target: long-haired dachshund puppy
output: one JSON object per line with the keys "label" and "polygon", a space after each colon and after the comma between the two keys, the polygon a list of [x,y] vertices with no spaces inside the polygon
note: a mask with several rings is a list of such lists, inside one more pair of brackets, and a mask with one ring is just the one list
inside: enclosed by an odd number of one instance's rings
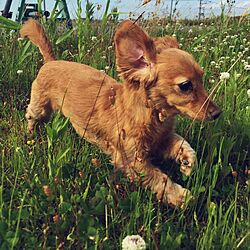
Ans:
{"label": "long-haired dachshund puppy", "polygon": [[179,206],[183,204],[190,191],[175,183],[164,173],[151,163],[152,157],[171,158],[181,163],[180,171],[189,176],[195,161],[195,152],[183,138],[174,132],[174,120],[177,113],[200,121],[217,119],[221,111],[209,98],[202,84],[203,71],[190,54],[178,48],[178,43],[174,37],[151,38],[136,24],[128,20],[121,23],[115,32],[116,61],[120,75],[124,80],[122,84],[103,73],[89,66],[73,62],[55,60],[51,45],[41,25],[36,21],[30,19],[25,23],[20,32],[22,37],[27,37],[40,49],[45,61],[32,85],[31,99],[27,109],[26,117],[28,121],[28,128],[31,133],[36,123],[40,121],[47,121],[54,110],[59,110],[68,118],[79,135],[85,137],[88,141],[97,145],[106,153],[111,155],[114,166],[120,169],[132,180],[141,180],[145,187],[149,187],[156,194],[158,199],[175,206]]}

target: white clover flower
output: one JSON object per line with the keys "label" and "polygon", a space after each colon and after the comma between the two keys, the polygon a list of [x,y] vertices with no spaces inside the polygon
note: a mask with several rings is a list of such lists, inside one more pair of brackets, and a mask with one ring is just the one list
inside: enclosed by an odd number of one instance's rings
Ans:
{"label": "white clover flower", "polygon": [[21,41],[25,39],[21,37],[20,36],[17,40],[17,41]]}
{"label": "white clover flower", "polygon": [[240,45],[240,49],[244,49],[244,46],[242,45]]}
{"label": "white clover flower", "polygon": [[210,61],[212,62],[209,64],[214,65],[216,64],[215,61]]}
{"label": "white clover flower", "polygon": [[239,73],[238,73],[236,74],[236,78],[238,78],[242,75]]}
{"label": "white clover flower", "polygon": [[112,46],[108,46],[108,50],[112,50],[113,47]]}
{"label": "white clover flower", "polygon": [[105,71],[103,70],[98,70],[102,73],[105,73]]}
{"label": "white clover flower", "polygon": [[109,66],[105,66],[105,70],[109,70],[111,68]]}
{"label": "white clover flower", "polygon": [[205,41],[205,39],[202,39],[201,42],[204,43]]}
{"label": "white clover flower", "polygon": [[248,40],[245,38],[244,37],[243,42],[246,42]]}
{"label": "white clover flower", "polygon": [[191,29],[189,29],[188,33],[192,33],[194,31]]}
{"label": "white clover flower", "polygon": [[195,37],[194,36],[194,40],[197,40],[199,38]]}
{"label": "white clover flower", "polygon": [[176,34],[172,34],[173,37],[176,37]]}
{"label": "white clover flower", "polygon": [[250,89],[248,89],[247,92],[248,97],[250,98]]}
{"label": "white clover flower", "polygon": [[17,70],[17,74],[22,74],[23,72],[23,70]]}
{"label": "white clover flower", "polygon": [[227,72],[222,72],[220,75],[220,80],[226,80],[230,78],[230,74]]}
{"label": "white clover flower", "polygon": [[93,36],[92,36],[91,40],[93,41],[97,41],[97,37]]}
{"label": "white clover flower", "polygon": [[248,71],[250,70],[250,65],[246,64],[248,65],[245,65],[244,69]]}
{"label": "white clover flower", "polygon": [[235,46],[234,45],[230,45],[229,48],[230,49],[234,49]]}
{"label": "white clover flower", "polygon": [[247,46],[244,50],[245,52],[249,51],[249,48]]}
{"label": "white clover flower", "polygon": [[122,244],[122,250],[145,250],[146,248],[146,244],[142,237],[138,235],[129,235],[131,236],[127,236],[123,239]]}
{"label": "white clover flower", "polygon": [[106,59],[106,56],[104,55],[100,58],[105,59]]}
{"label": "white clover flower", "polygon": [[203,26],[203,23],[200,23],[200,26]]}
{"label": "white clover flower", "polygon": [[184,46],[183,45],[182,43],[179,43],[179,46],[180,48]]}

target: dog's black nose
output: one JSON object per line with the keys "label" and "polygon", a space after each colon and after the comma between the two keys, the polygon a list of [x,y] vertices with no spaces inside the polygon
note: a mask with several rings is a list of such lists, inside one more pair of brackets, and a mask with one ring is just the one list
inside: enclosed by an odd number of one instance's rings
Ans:
{"label": "dog's black nose", "polygon": [[214,110],[212,113],[211,111],[211,116],[214,120],[218,118],[222,112],[220,109],[218,109]]}

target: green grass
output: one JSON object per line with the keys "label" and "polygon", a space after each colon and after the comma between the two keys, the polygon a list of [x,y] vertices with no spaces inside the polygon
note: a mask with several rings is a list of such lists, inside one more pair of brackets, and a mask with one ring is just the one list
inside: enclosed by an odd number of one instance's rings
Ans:
{"label": "green grass", "polygon": [[[145,239],[148,249],[249,249],[250,241],[250,227],[249,176],[245,171],[249,165],[250,113],[250,99],[247,94],[250,84],[250,76],[243,63],[250,65],[250,54],[247,50],[250,46],[249,28],[250,22],[249,16],[239,20],[224,16],[211,20],[202,26],[186,24],[185,22],[173,23],[166,27],[167,20],[159,19],[149,22],[145,21],[142,25],[151,35],[175,34],[184,49],[192,53],[204,69],[204,80],[206,88],[211,91],[217,84],[214,99],[224,111],[219,119],[211,123],[194,123],[186,138],[198,153],[198,165],[191,177],[187,178],[181,175],[177,165],[166,163],[162,167],[178,182],[190,189],[195,199],[186,209],[180,210],[158,203],[154,195],[137,183],[130,183],[120,172],[115,172],[107,157],[97,148],[83,140],[76,134],[67,120],[56,113],[50,123],[38,129],[33,140],[28,138],[26,132],[25,109],[29,101],[31,83],[42,64],[41,57],[37,49],[26,41],[17,41],[18,34],[1,29],[0,44],[0,108],[0,144],[1,148],[0,187],[0,249],[120,249],[122,240],[126,235],[139,234]],[[114,49],[107,48],[112,45],[112,37],[116,24],[104,18],[101,24],[91,22],[86,25],[78,20],[74,33],[61,39],[63,31],[57,31],[55,22],[46,23],[47,30],[54,45],[57,58],[81,62],[103,70],[108,66],[106,70],[109,75],[116,77]],[[184,136],[191,121],[180,117],[177,122],[177,132]],[[220,72],[230,72],[230,79],[219,82]],[[92,164],[96,157],[101,164]],[[17,70],[23,70],[22,74],[17,74]],[[84,36],[77,39],[77,34]],[[85,29],[89,29],[89,37]]]}

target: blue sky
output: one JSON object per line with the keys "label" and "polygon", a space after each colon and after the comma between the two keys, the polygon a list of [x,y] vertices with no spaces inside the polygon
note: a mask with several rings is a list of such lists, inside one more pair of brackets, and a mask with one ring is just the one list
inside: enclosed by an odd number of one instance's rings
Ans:
{"label": "blue sky", "polygon": [[[143,6],[142,7],[143,0],[111,0],[110,8],[118,7],[119,11],[128,13],[131,12],[137,16],[145,10],[145,16],[149,15],[150,12],[155,12],[160,15],[168,15],[170,8],[170,0],[161,0],[161,5],[155,6],[156,0],[151,0],[151,2]],[[176,8],[178,13],[181,18],[195,18],[198,13],[199,4],[199,0],[177,0],[178,4],[177,4]],[[221,0],[203,0],[205,9],[205,16],[209,16],[213,13],[217,15],[220,14],[221,6]],[[239,15],[246,11],[250,11],[250,0],[236,0],[232,12],[235,15]],[[71,17],[74,18],[75,16],[77,5],[77,0],[67,0],[67,2]],[[89,0],[96,5],[99,4],[103,6],[95,15],[97,18],[101,16],[104,10],[106,0]],[[20,0],[13,0],[11,11],[13,11],[15,17],[17,9],[20,3]],[[47,9],[50,10],[52,9],[55,2],[54,0],[46,0]],[[0,0],[0,10],[4,9],[5,0]],[[32,3],[36,2],[36,0],[27,0],[26,3]],[[127,18],[129,14],[124,14],[120,16],[123,18]],[[83,9],[86,2],[87,1],[83,0],[82,3]],[[227,0],[222,0],[223,4]],[[176,0],[173,0],[175,4]]]}

